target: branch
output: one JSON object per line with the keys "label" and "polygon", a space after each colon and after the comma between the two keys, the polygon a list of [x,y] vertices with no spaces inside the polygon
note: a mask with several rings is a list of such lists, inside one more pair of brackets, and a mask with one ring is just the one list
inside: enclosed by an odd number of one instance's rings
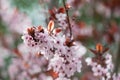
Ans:
{"label": "branch", "polygon": [[64,7],[66,12],[67,17],[68,25],[70,32],[70,40],[72,36],[72,30],[69,17],[68,10],[66,6],[65,0],[63,0]]}

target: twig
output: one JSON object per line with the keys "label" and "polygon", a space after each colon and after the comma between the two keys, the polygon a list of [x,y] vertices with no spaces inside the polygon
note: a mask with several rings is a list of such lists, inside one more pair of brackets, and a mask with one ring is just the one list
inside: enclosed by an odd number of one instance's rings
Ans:
{"label": "twig", "polygon": [[69,17],[68,10],[66,6],[65,0],[63,0],[64,7],[66,12],[67,17],[68,25],[70,32],[70,40],[72,36],[72,30]]}

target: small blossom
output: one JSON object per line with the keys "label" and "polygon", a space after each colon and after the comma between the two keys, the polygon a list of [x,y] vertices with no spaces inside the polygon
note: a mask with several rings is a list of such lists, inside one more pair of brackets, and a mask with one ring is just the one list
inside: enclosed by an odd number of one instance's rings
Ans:
{"label": "small blossom", "polygon": [[90,65],[92,61],[92,59],[90,58],[86,58],[86,60],[85,60],[87,63],[87,65]]}
{"label": "small blossom", "polygon": [[67,29],[65,28],[69,25],[64,21],[60,21],[58,22],[59,26],[61,26],[63,29]]}
{"label": "small blossom", "polygon": [[[13,58],[12,63],[9,67],[9,71],[10,79],[13,80],[15,79],[20,80],[35,80],[33,79],[41,80],[37,77],[41,75],[40,73],[45,71],[43,71],[43,67],[45,69],[44,65],[45,66],[47,64],[47,60],[43,57],[42,56],[40,57],[36,57],[35,55],[31,54],[24,54],[23,59],[19,58],[14,59]],[[32,77],[33,76],[35,77]]]}
{"label": "small blossom", "polygon": [[119,72],[117,76],[115,73],[114,73],[112,77],[113,79],[114,80],[120,80],[120,74]]}
{"label": "small blossom", "polygon": [[62,13],[59,13],[55,15],[58,20],[58,21],[62,21],[66,20],[66,14]]}

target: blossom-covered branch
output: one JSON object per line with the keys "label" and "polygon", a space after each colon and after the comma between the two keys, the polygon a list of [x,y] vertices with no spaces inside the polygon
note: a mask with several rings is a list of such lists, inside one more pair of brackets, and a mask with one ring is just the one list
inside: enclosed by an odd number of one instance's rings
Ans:
{"label": "blossom-covered branch", "polygon": [[81,59],[83,55],[84,55],[86,51],[85,47],[80,44],[78,46],[78,42],[76,45],[76,42],[70,42],[69,39],[65,38],[65,36],[60,35],[58,31],[60,30],[58,29],[53,29],[54,23],[53,21],[50,21],[48,25],[48,29],[46,29],[42,27],[41,26],[28,28],[27,32],[23,35],[22,39],[23,39],[25,44],[31,49],[35,52],[38,52],[42,54],[49,62],[48,66],[48,70],[52,70],[51,69],[58,74],[58,79],[56,80],[62,80],[68,78],[69,78],[74,75],[75,72],[78,71],[76,72],[81,72],[81,66],[82,68]]}

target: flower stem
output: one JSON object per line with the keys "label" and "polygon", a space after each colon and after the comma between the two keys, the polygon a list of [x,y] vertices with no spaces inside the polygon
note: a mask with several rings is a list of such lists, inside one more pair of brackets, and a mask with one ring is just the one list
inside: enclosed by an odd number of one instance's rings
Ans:
{"label": "flower stem", "polygon": [[72,36],[72,30],[70,22],[68,10],[66,6],[65,0],[63,0],[64,7],[66,12],[68,24],[69,29],[70,33],[70,40]]}

